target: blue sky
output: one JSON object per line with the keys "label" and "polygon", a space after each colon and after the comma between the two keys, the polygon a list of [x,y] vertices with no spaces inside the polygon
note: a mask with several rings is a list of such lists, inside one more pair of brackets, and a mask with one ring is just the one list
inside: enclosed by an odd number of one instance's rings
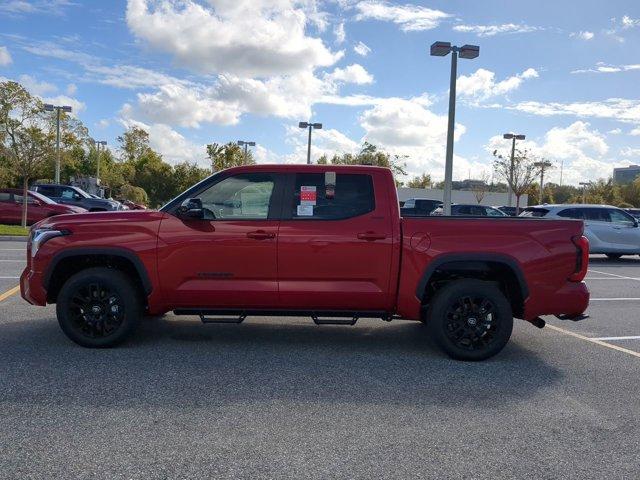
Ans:
{"label": "blue sky", "polygon": [[561,164],[565,184],[609,176],[614,166],[640,163],[640,53],[640,4],[636,1],[597,2],[575,1],[438,1],[406,3],[375,0],[138,0],[92,1],[70,0],[4,0],[0,4],[0,77],[18,80],[45,100],[72,105],[93,136],[116,148],[116,138],[127,126],[140,125],[149,131],[152,144],[170,163],[187,160],[205,164],[205,143],[245,140],[257,141],[256,155],[260,162],[305,162],[306,135],[296,127],[299,120],[321,121],[326,129],[314,133],[314,159],[323,153],[354,152],[365,139],[395,154],[406,155],[410,174],[429,173],[436,179],[443,178],[449,67],[449,58],[429,57],[428,46],[438,40],[481,45],[480,58],[459,61],[458,98],[454,178],[491,176],[491,151],[509,148],[500,134],[511,131],[527,134],[526,147],[557,165],[549,177],[558,182]]}

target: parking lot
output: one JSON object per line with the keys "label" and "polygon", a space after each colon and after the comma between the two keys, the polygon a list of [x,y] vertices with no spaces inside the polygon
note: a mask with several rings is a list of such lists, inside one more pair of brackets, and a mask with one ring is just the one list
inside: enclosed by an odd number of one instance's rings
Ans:
{"label": "parking lot", "polygon": [[0,242],[0,478],[474,478],[638,478],[640,443],[640,256],[614,261],[594,255],[587,279],[592,296],[588,319],[574,324],[547,317],[548,327],[542,330],[519,320],[510,343],[500,355],[482,363],[457,362],[445,357],[429,343],[421,323],[362,320],[354,327],[316,326],[308,319],[248,318],[242,325],[202,325],[198,320],[168,315],[145,322],[134,340],[117,349],[87,350],[72,344],[58,329],[54,307],[32,307],[13,292],[24,264],[24,242]]}

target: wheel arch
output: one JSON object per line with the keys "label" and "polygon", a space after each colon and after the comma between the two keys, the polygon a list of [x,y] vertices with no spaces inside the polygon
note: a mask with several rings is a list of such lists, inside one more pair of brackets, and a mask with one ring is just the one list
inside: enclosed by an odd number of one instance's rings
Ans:
{"label": "wheel arch", "polygon": [[97,248],[74,248],[60,252],[53,257],[43,277],[43,284],[47,292],[47,302],[55,303],[59,290],[69,277],[84,269],[99,266],[103,266],[117,269],[131,276],[145,296],[149,295],[153,288],[146,268],[137,254],[127,249],[115,247],[101,247]]}

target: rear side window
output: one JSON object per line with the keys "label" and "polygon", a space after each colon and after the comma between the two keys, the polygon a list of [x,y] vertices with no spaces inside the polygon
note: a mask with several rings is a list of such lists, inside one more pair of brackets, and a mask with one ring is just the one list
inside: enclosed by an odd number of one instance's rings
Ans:
{"label": "rear side window", "polygon": [[[549,214],[549,210],[544,208],[539,208],[529,207],[531,208],[527,208],[520,213],[520,216],[527,217],[544,217],[548,212]],[[565,216],[566,215],[561,215],[562,212],[558,214],[561,216]],[[574,209],[570,209],[568,210],[572,210]]]}
{"label": "rear side window", "polygon": [[56,188],[57,187],[41,185],[37,187],[37,192],[38,192],[46,196],[53,197],[57,196],[56,193]]}
{"label": "rear side window", "polygon": [[635,222],[632,216],[620,210],[608,209],[608,211],[610,217],[610,222],[628,225],[634,225]]}
{"label": "rear side window", "polygon": [[582,208],[585,220],[591,221],[606,222],[611,222],[611,219],[607,210],[602,208],[591,208],[587,209],[583,209]]}
{"label": "rear side window", "polygon": [[0,202],[9,202],[13,199],[11,199],[12,194],[8,192],[0,192]]}
{"label": "rear side window", "polygon": [[578,219],[583,220],[585,219],[583,211],[583,209],[575,208],[568,208],[570,209],[565,209],[558,212],[558,216],[566,218]]}
{"label": "rear side window", "polygon": [[296,219],[338,220],[350,218],[366,214],[375,209],[375,202],[372,177],[366,174],[337,174],[328,173],[296,174],[291,210],[291,218]]}

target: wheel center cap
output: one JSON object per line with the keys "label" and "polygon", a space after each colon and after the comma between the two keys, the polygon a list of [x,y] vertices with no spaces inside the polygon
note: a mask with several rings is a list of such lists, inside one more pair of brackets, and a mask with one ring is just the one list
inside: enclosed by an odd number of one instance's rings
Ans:
{"label": "wheel center cap", "polygon": [[95,306],[92,306],[91,311],[94,315],[95,313],[96,315],[101,313],[101,307],[97,305],[93,305]]}
{"label": "wheel center cap", "polygon": [[477,319],[474,317],[469,317],[467,320],[468,325],[471,326],[476,326],[477,322]]}

